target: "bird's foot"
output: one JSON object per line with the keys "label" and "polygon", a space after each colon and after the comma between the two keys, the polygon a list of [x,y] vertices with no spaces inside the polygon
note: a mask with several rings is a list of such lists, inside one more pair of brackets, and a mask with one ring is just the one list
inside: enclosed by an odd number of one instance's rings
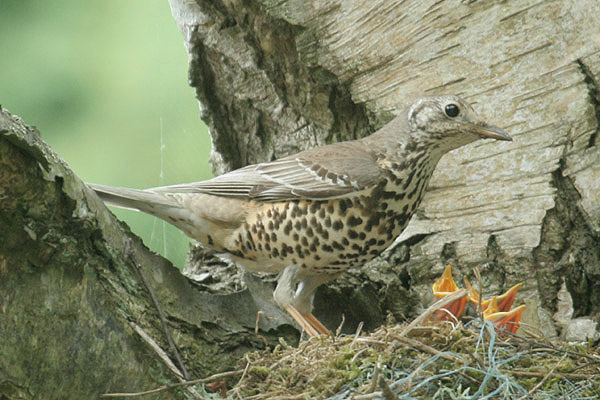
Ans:
{"label": "bird's foot", "polygon": [[321,334],[329,336],[333,336],[330,330],[325,327],[312,313],[308,313],[304,314],[299,311],[293,306],[289,306],[285,307],[285,309],[307,334],[312,337],[317,336]]}

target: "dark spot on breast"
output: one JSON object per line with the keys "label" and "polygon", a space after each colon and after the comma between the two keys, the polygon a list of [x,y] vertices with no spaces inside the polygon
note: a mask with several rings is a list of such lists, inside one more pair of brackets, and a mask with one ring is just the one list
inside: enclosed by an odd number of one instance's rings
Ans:
{"label": "dark spot on breast", "polygon": [[349,207],[352,205],[351,201],[347,199],[340,199],[338,207],[339,205],[338,214],[341,216],[345,216]]}
{"label": "dark spot on breast", "polygon": [[348,219],[348,226],[351,227],[353,227],[362,224],[363,221],[362,218],[353,216],[350,216]]}
{"label": "dark spot on breast", "polygon": [[342,243],[344,246],[348,246],[349,244],[349,243],[348,239],[344,237],[343,239],[342,237]]}
{"label": "dark spot on breast", "polygon": [[364,232],[360,232],[359,235],[359,240],[364,240],[366,238],[366,234]]}
{"label": "dark spot on breast", "polygon": [[382,198],[387,200],[392,199],[394,199],[396,195],[396,192],[392,191],[384,191],[382,194]]}
{"label": "dark spot on breast", "polygon": [[298,241],[299,240],[299,236],[298,233],[294,233],[292,236],[292,237],[294,241]]}
{"label": "dark spot on breast", "polygon": [[316,213],[319,208],[319,203],[317,201],[313,201],[310,205],[309,209],[312,214]]}
{"label": "dark spot on breast", "polygon": [[270,229],[271,231],[274,230],[274,225],[273,221],[269,220],[267,227],[269,231]]}
{"label": "dark spot on breast", "polygon": [[301,228],[301,224],[300,221],[296,221],[294,225],[294,227],[298,232]]}
{"label": "dark spot on breast", "polygon": [[308,227],[306,231],[307,236],[309,237],[313,237],[314,235],[313,229],[310,227]]}
{"label": "dark spot on breast", "polygon": [[277,236],[275,232],[272,232],[270,236],[272,242],[276,242],[277,240]]}
{"label": "dark spot on breast", "polygon": [[301,221],[301,224],[302,228],[306,229],[308,225],[307,222],[307,218],[305,217],[303,217]]}
{"label": "dark spot on breast", "polygon": [[291,211],[291,212],[295,214],[291,216],[293,217],[299,213],[300,213],[300,209],[298,205],[298,200],[294,200],[296,201],[293,201],[293,205]]}
{"label": "dark spot on breast", "polygon": [[412,181],[413,178],[415,174],[416,170],[417,169],[412,169],[409,173],[408,177],[403,186],[404,189],[407,189]]}
{"label": "dark spot on breast", "polygon": [[235,256],[242,258],[244,258],[244,254],[241,252],[237,250],[235,250],[227,249],[227,252]]}
{"label": "dark spot on breast", "polygon": [[348,231],[348,236],[351,238],[349,239],[354,239],[358,238],[358,234],[355,230],[351,229],[349,230]]}
{"label": "dark spot on breast", "polygon": [[339,220],[335,220],[332,224],[332,228],[336,231],[338,231],[342,229],[343,227],[343,223]]}
{"label": "dark spot on breast", "polygon": [[344,248],[339,242],[335,241],[333,241],[332,244],[333,248],[337,249],[338,250],[343,250]]}
{"label": "dark spot on breast", "polygon": [[300,244],[299,244],[295,246],[295,251],[297,255],[301,258],[304,258],[304,254],[302,248]]}
{"label": "dark spot on breast", "polygon": [[319,210],[318,214],[319,218],[323,219],[323,217],[324,219],[326,214],[325,212],[325,208],[323,207],[322,206]]}
{"label": "dark spot on breast", "polygon": [[271,251],[271,247],[269,243],[265,243],[264,247],[266,251]]}
{"label": "dark spot on breast", "polygon": [[251,235],[248,235],[247,246],[248,248],[256,250],[255,244]]}
{"label": "dark spot on breast", "polygon": [[325,244],[324,243],[321,247],[322,250],[326,252],[332,252],[333,250],[333,248],[329,245]]}
{"label": "dark spot on breast", "polygon": [[329,232],[326,230],[321,230],[323,231],[319,232],[322,238],[327,239],[325,240],[329,239]]}
{"label": "dark spot on breast", "polygon": [[288,236],[291,231],[292,227],[292,222],[290,221],[288,221],[284,228],[284,234]]}
{"label": "dark spot on breast", "polygon": [[332,225],[331,219],[330,216],[328,216],[324,219],[324,223],[327,228],[331,227]]}
{"label": "dark spot on breast", "polygon": [[415,194],[420,188],[420,184],[418,185],[416,185],[412,191],[408,193],[407,197],[409,200],[412,199]]}
{"label": "dark spot on breast", "polygon": [[306,247],[308,246],[308,241],[306,237],[304,235],[301,239],[301,244]]}

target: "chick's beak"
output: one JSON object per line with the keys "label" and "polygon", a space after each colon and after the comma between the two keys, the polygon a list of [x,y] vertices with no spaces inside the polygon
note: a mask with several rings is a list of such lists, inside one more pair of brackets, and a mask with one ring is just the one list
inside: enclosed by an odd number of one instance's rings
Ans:
{"label": "chick's beak", "polygon": [[483,138],[490,138],[500,140],[513,141],[512,137],[504,130],[500,128],[493,126],[483,122],[481,122],[472,125],[473,132]]}

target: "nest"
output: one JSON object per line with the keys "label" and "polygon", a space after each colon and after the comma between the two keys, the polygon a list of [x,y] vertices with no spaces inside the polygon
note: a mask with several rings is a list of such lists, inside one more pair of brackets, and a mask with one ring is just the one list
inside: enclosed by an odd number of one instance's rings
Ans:
{"label": "nest", "polygon": [[473,320],[465,325],[448,323],[413,329],[406,335],[406,325],[399,325],[381,328],[370,335],[339,336],[334,338],[317,337],[301,342],[298,347],[292,347],[283,342],[273,349],[247,354],[244,372],[236,386],[227,392],[227,398],[240,399],[384,399],[550,399],[558,398],[585,399],[600,397],[600,357],[596,348],[589,344],[554,344],[540,339],[497,332],[490,322]]}

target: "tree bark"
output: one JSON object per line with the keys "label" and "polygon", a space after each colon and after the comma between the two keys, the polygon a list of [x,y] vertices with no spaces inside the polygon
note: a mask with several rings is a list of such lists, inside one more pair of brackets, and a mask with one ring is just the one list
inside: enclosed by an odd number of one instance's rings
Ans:
{"label": "tree bark", "polygon": [[[532,306],[526,319],[550,333],[549,317],[556,307],[557,294],[564,279],[573,299],[575,315],[597,315],[600,311],[600,155],[598,134],[600,61],[600,5],[593,1],[462,1],[242,1],[170,0],[173,14],[182,31],[190,57],[190,77],[213,137],[215,171],[221,172],[252,163],[277,158],[305,148],[367,135],[421,94],[454,93],[467,98],[491,122],[507,129],[516,138],[513,143],[479,142],[445,156],[439,164],[423,205],[394,247],[383,256],[317,292],[316,315],[334,328],[344,312],[348,331],[361,320],[371,329],[390,316],[400,319],[417,313],[430,297],[429,287],[448,262],[463,276],[476,266],[482,270],[486,294],[496,294],[517,282],[526,281],[521,296]],[[93,398],[104,392],[145,390],[177,379],[130,325],[136,323],[175,359],[139,270],[143,271],[163,308],[173,337],[192,378],[231,368],[246,350],[262,346],[262,338],[253,333],[258,310],[268,314],[259,320],[260,334],[273,344],[282,335],[289,341],[296,335],[289,318],[271,303],[272,282],[245,275],[241,279],[243,290],[217,295],[182,275],[166,261],[148,251],[104,206],[33,130],[5,110],[0,111],[0,344],[0,398]],[[155,398],[183,398],[188,394],[175,391]],[[128,237],[133,239],[130,251],[125,251]],[[192,260],[207,260],[196,252]]]}
{"label": "tree bark", "polygon": [[[293,343],[297,335],[289,324],[287,315],[271,304],[272,283],[247,276],[244,290],[224,295],[212,295],[186,278],[166,260],[151,252],[122,224],[118,222],[97,197],[40,138],[39,133],[5,110],[0,110],[0,344],[0,399],[74,399],[97,398],[101,393],[143,391],[177,379],[174,375],[133,329],[132,322],[143,329],[174,361],[177,357],[170,349],[149,290],[156,294],[184,363],[192,378],[230,369],[240,362],[245,351],[263,346],[263,338],[254,334],[257,312],[263,311],[271,316],[260,320],[264,338],[274,344],[280,335]],[[139,269],[149,282],[147,287],[143,282]],[[165,396],[183,397],[176,392]],[[165,399],[164,393],[153,398]]]}

